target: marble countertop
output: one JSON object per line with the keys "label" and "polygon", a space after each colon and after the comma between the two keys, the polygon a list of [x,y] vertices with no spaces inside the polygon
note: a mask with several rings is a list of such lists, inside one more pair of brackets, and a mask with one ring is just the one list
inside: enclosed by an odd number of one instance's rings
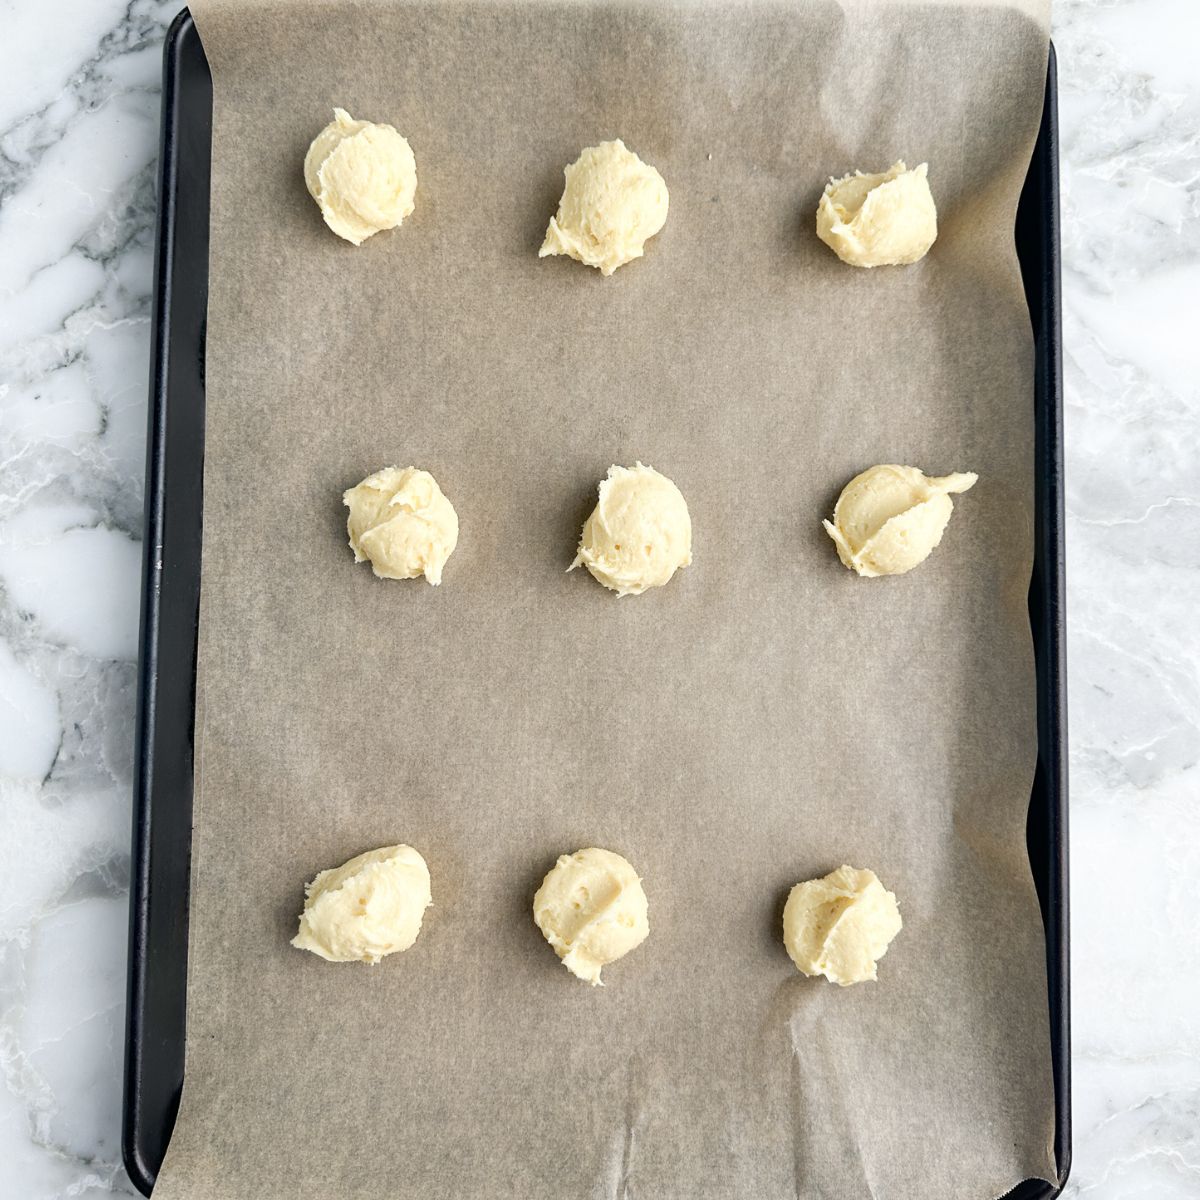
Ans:
{"label": "marble countertop", "polygon": [[[0,1],[0,1194],[24,1200],[134,1192],[120,1166],[121,1075],[133,724],[161,40],[180,0]],[[1063,153],[1073,917],[1075,1154],[1068,1195],[1108,1199],[1200,1197],[1200,589],[1200,4],[1193,0],[1055,0]]]}

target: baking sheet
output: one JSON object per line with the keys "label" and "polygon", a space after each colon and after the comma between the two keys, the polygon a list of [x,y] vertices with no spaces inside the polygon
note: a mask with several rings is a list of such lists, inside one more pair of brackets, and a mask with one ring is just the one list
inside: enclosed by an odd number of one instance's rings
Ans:
{"label": "baking sheet", "polygon": [[[1032,533],[1031,345],[1010,228],[1039,113],[1046,29],[1007,8],[813,4],[717,6],[195,4],[216,87],[204,569],[187,1085],[160,1192],[180,1196],[388,1195],[995,1196],[1024,1176],[1052,1176],[1052,1109],[1042,940],[1023,838],[1035,746],[1027,590]],[[288,949],[304,879],[364,848],[397,839],[419,846],[433,869],[435,905],[415,949],[374,969],[328,965]],[[843,571],[818,524],[844,480],[873,461],[981,471],[937,554],[913,576],[867,583]],[[604,469],[640,457],[678,481],[694,512],[697,562],[661,592],[620,602],[566,565]],[[608,279],[534,251],[578,147],[618,134],[662,170],[672,190],[672,217],[643,259]],[[528,918],[531,891],[559,851],[593,843],[623,851],[646,877],[653,935],[594,992],[563,972]],[[303,150],[334,102],[402,128],[419,158],[418,210],[402,229],[355,250],[327,234],[298,177]],[[786,887],[845,861],[874,867],[901,898],[906,924],[875,985],[842,991],[796,975],[777,938]],[[441,589],[376,582],[345,549],[340,490],[392,460],[432,468],[459,509],[464,534]],[[929,158],[943,233],[929,260],[911,271],[851,272],[811,237],[811,213],[826,174]]]}

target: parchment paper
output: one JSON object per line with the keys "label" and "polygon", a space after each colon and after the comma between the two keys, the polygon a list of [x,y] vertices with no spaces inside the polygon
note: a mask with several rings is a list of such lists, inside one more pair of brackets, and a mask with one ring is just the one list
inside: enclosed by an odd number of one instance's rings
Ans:
{"label": "parchment paper", "polygon": [[[1054,1176],[1043,938],[1023,838],[1035,756],[1034,684],[1026,599],[1032,552],[1032,341],[1013,246],[1013,215],[1039,120],[1047,47],[1043,6],[785,3],[426,3],[195,0],[215,84],[205,500],[187,1085],[159,1196],[177,1198],[818,1198],[824,1200],[995,1197],[1025,1176]],[[289,947],[306,879],[364,849],[403,840],[428,858],[435,898],[415,948],[376,967],[327,964]],[[845,570],[820,525],[845,481],[876,461],[980,472],[933,557],[908,577],[866,581]],[[644,257],[611,277],[536,252],[569,163],[583,146],[618,135],[663,172],[671,217]],[[622,601],[567,564],[607,466],[641,459],[677,481],[694,515],[695,563],[663,590]],[[564,971],[531,922],[531,895],[558,853],[593,844],[623,852],[645,877],[652,936],[591,990]],[[419,161],[418,208],[403,227],[354,249],[325,229],[301,179],[303,153],[336,104],[404,131]],[[780,911],[789,885],[846,863],[873,868],[900,898],[905,924],[873,983],[845,990],[797,974],[780,944]],[[463,532],[442,586],[376,581],[346,548],[341,490],[391,463],[430,468],[458,508]],[[813,235],[813,212],[826,177],[929,160],[942,235],[920,266],[869,272],[844,267]]]}

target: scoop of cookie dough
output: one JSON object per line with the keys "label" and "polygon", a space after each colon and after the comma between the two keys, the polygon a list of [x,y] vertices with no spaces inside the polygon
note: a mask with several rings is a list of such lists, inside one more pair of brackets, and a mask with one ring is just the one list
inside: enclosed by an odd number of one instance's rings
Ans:
{"label": "scoop of cookie dough", "polygon": [[790,891],[783,914],[783,931],[786,950],[798,969],[807,977],[822,975],[830,981],[845,986],[877,978],[876,966],[903,925],[895,895],[885,889],[873,872],[844,865],[823,878],[797,884]]}
{"label": "scoop of cookie dough", "polygon": [[350,511],[347,522],[349,541],[357,562],[370,561],[375,575],[387,579],[408,579],[424,575],[430,584],[440,584],[444,566],[457,544],[459,526],[456,511],[431,474],[419,469],[388,467],[372,475],[344,493],[343,500]]}
{"label": "scoop of cookie dough", "polygon": [[319,133],[310,146],[304,162],[304,179],[328,226],[341,237],[356,245],[378,232],[399,226],[413,211],[417,181],[415,158],[408,141],[390,125],[355,120],[342,108],[334,108],[334,120]]}
{"label": "scoop of cookie dough", "polygon": [[668,215],[668,191],[662,176],[617,139],[584,149],[576,161],[565,168],[565,186],[556,215],[551,218],[539,257],[564,254],[586,265],[598,268],[605,277],[611,275],[617,268],[643,255],[645,242],[661,230]]}
{"label": "scoop of cookie dough", "polygon": [[667,584],[677,569],[691,565],[692,524],[686,501],[675,484],[669,479],[639,462],[631,469],[613,464],[599,487],[598,503],[583,527],[577,555],[569,570],[582,565],[600,582],[623,597]]}
{"label": "scoop of cookie dough", "polygon": [[534,896],[533,913],[538,928],[567,968],[579,978],[597,986],[601,984],[601,969],[636,948],[649,935],[648,902],[640,880],[630,862],[614,852],[590,847],[559,858]]}
{"label": "scoop of cookie dough", "polygon": [[875,466],[853,478],[843,490],[834,511],[833,520],[822,523],[835,543],[842,563],[864,577],[904,574],[924,561],[940,541],[954,508],[949,493],[964,493],[978,481],[975,473],[956,473],[942,477],[927,477],[918,468],[888,464]]}
{"label": "scoop of cookie dough", "polygon": [[306,888],[306,902],[299,923],[299,930],[291,944],[333,962],[360,961],[376,964],[385,955],[410,949],[419,934],[425,909],[431,904],[430,874],[422,855],[408,845],[396,845],[365,852],[337,868],[320,872]]}
{"label": "scoop of cookie dough", "polygon": [[923,258],[937,237],[937,211],[927,179],[927,163],[908,171],[901,160],[884,173],[872,174],[855,173],[829,182],[820,200],[816,219],[818,236],[847,264],[862,267],[911,264]]}

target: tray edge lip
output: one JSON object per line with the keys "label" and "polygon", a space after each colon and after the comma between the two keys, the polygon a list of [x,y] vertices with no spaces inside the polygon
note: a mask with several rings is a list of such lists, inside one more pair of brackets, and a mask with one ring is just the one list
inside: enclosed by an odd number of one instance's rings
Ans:
{"label": "tray edge lip", "polygon": [[1056,789],[1054,874],[1055,955],[1058,973],[1058,1003],[1050,1018],[1057,1024],[1059,1073],[1056,1101],[1057,1178],[1048,1197],[1058,1197],[1065,1190],[1073,1164],[1073,1132],[1069,852],[1069,729],[1067,655],[1067,615],[1065,515],[1065,450],[1063,366],[1060,156],[1058,61],[1056,48],[1051,38],[1048,52],[1045,126],[1053,149],[1046,157],[1048,168],[1048,218],[1052,265],[1048,297],[1054,334],[1046,361],[1050,373],[1048,423],[1052,439],[1053,472],[1054,574],[1048,592],[1057,614],[1051,624],[1050,666],[1056,700],[1056,723],[1054,784]]}
{"label": "tray edge lip", "polygon": [[153,739],[148,735],[156,719],[160,598],[165,502],[164,478],[167,431],[167,371],[170,352],[167,332],[173,292],[174,233],[177,219],[178,151],[177,127],[179,118],[177,62],[183,37],[195,24],[186,5],[171,21],[163,43],[158,166],[158,210],[156,218],[147,425],[139,651],[134,736],[134,768],[121,1145],[122,1164],[131,1182],[143,1195],[150,1196],[158,1172],[146,1161],[142,1144],[145,1116],[141,1098],[144,1069],[145,997],[149,963],[145,946],[150,898],[150,842],[153,819]]}

